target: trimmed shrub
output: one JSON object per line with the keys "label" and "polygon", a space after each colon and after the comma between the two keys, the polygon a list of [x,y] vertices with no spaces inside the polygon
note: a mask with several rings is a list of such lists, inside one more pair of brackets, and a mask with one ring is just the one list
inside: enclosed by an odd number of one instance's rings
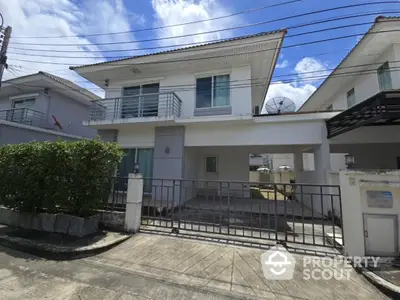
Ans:
{"label": "trimmed shrub", "polygon": [[95,140],[82,140],[74,142],[63,141],[38,143],[34,142],[23,144],[0,146],[0,204],[20,211],[37,213],[43,211],[54,213],[61,211],[77,216],[85,217],[91,215],[93,211],[101,207],[107,199],[111,184],[112,177],[122,158],[123,152],[117,143],[105,143],[96,138]]}

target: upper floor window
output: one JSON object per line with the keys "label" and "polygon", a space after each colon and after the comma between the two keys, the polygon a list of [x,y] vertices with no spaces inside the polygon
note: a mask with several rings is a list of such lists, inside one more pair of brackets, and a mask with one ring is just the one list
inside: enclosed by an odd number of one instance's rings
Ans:
{"label": "upper floor window", "polygon": [[347,92],[347,102],[348,108],[349,108],[355,105],[356,101],[355,96],[355,91],[353,87],[352,89]]}
{"label": "upper floor window", "polygon": [[196,108],[222,107],[230,105],[230,75],[220,75],[216,76],[201,78],[197,78],[196,87]]}
{"label": "upper floor window", "polygon": [[390,72],[389,64],[390,63],[386,62],[380,67],[379,67],[377,71],[378,77],[379,86],[381,91],[385,90],[389,90],[392,89],[392,84]]}
{"label": "upper floor window", "polygon": [[35,98],[26,98],[28,99],[16,100],[13,103],[13,108],[17,109],[22,108],[28,108],[33,109],[35,104]]}

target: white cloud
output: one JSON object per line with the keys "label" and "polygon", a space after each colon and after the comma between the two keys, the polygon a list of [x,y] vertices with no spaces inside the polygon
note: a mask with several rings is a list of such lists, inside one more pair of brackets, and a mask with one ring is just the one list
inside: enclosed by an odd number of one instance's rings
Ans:
{"label": "white cloud", "polygon": [[281,69],[286,68],[290,65],[289,64],[288,60],[283,60],[281,61],[276,64],[276,68]]}
{"label": "white cloud", "polygon": [[310,82],[320,80],[321,77],[325,77],[328,73],[327,72],[327,66],[323,63],[316,59],[311,57],[305,57],[298,62],[294,68],[295,72],[297,72],[300,79]]}
{"label": "white cloud", "polygon": [[288,60],[284,59],[284,55],[282,54],[280,54],[278,61],[276,65],[276,68],[281,69],[286,68],[290,65],[289,64]]}
{"label": "white cloud", "polygon": [[[5,73],[5,79],[21,76],[40,71],[47,71],[74,81],[84,87],[95,87],[86,81],[68,69],[68,65],[90,64],[104,60],[101,52],[94,53],[89,50],[103,50],[108,48],[94,45],[94,43],[105,42],[112,42],[121,40],[134,39],[131,35],[125,34],[121,36],[113,35],[86,38],[81,35],[103,32],[124,31],[130,29],[128,14],[122,0],[89,0],[82,3],[71,0],[13,0],[13,1],[0,1],[0,8],[5,20],[5,25],[10,25],[13,29],[12,36],[16,37],[53,36],[72,36],[59,39],[33,39],[11,38],[8,53],[8,63],[11,67],[9,71]],[[42,46],[46,44],[90,44],[87,46]],[[46,49],[47,51],[39,52],[11,49],[15,47],[25,49]],[[39,45],[25,45],[15,44],[17,42],[36,43]],[[90,90],[101,95],[103,90],[97,88]],[[38,54],[43,56],[28,56],[15,53],[30,54]],[[45,57],[44,55],[63,56],[58,58]],[[55,52],[58,50],[78,51],[76,52]],[[17,61],[18,59],[34,61],[30,62]],[[65,67],[55,63],[66,63]],[[118,45],[114,45],[114,49],[118,49]],[[68,58],[64,56],[75,57],[77,58]]]}
{"label": "white cloud", "polygon": [[[300,107],[316,89],[316,87],[310,84],[300,85],[302,86],[296,86],[295,84],[289,83],[278,82],[274,82],[274,83],[270,85],[267,95],[266,100],[277,97],[285,97],[290,99],[295,102],[296,107],[297,111]],[[264,110],[263,113],[267,113]]]}
{"label": "white cloud", "polygon": [[[285,97],[294,101],[297,111],[317,88],[318,83],[328,75],[327,66],[328,65],[312,57],[305,57],[297,63],[294,69],[294,74],[298,78],[293,80],[293,82],[286,83],[282,81],[276,81],[269,86],[268,92],[266,97],[266,101],[275,97]],[[262,113],[266,113],[264,104]]]}
{"label": "white cloud", "polygon": [[[219,4],[217,0],[194,0],[190,1],[180,0],[152,0],[152,4],[155,14],[156,26],[162,26],[179,24],[209,19],[231,14],[227,8]],[[163,38],[170,36],[177,36],[217,30],[223,28],[227,28],[239,25],[242,21],[240,17],[232,17],[186,25],[170,27],[158,31],[158,37]],[[165,40],[160,41],[159,44],[164,45],[176,45],[190,43],[199,43],[211,40],[232,37],[233,31],[223,31],[209,34],[194,35],[187,37]]]}

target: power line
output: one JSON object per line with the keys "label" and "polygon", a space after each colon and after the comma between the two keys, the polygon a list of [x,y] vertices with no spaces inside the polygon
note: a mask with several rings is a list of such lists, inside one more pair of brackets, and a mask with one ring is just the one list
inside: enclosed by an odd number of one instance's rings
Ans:
{"label": "power line", "polygon": [[[191,58],[176,60],[162,61],[158,61],[155,63],[159,64],[195,61],[207,59],[212,59],[224,57],[228,57],[240,55],[245,54],[250,54],[270,51],[274,51],[280,49],[284,49],[310,45],[315,44],[322,43],[344,39],[375,34],[387,33],[392,32],[396,32],[400,31],[400,29],[396,29],[392,30],[386,30],[371,32],[354,34],[336,37],[329,38],[325,39],[299,43],[280,47],[271,48],[263,50],[249,51],[232,54],[220,55],[212,56],[204,58]],[[110,66],[137,66],[150,64],[154,64],[153,62],[135,63],[126,64],[119,62],[99,62],[98,64],[104,63]],[[35,61],[31,60],[19,59],[13,58],[14,61],[18,61],[25,62],[45,64],[54,65],[62,65],[69,66],[72,65],[68,63],[57,62]],[[78,65],[72,66],[69,68],[79,67]]]}
{"label": "power line", "polygon": [[[376,15],[380,13],[387,14],[396,14],[400,13],[400,11],[388,11],[372,12],[364,14],[353,15],[349,16],[345,16],[332,19],[332,18],[315,21],[304,24],[294,25],[287,28],[288,29],[296,29],[309,26],[325,23],[335,22],[341,20],[353,18],[358,17],[363,17],[367,16]],[[25,53],[10,52],[10,54],[30,56],[48,57],[59,58],[92,58],[115,59],[119,59],[128,58],[133,55],[121,56],[114,56],[110,57],[98,56],[58,56],[37,54]],[[345,25],[301,33],[295,34],[290,34],[285,36],[285,38],[289,38],[326,31],[346,28],[354,26],[359,26],[371,24],[375,22],[366,22],[362,23]],[[168,46],[150,47],[121,50],[107,50],[103,51],[99,50],[93,50],[85,51],[85,53],[104,52],[114,52],[139,51],[162,48],[180,47],[183,46],[193,45],[193,43],[189,43],[172,46]],[[42,52],[50,52],[82,53],[82,51],[76,50],[69,51],[67,50],[55,50],[33,49],[28,49],[11,47],[9,48],[27,51]],[[227,46],[219,45],[221,46],[209,47],[207,49],[219,49],[226,48],[231,46]],[[203,49],[189,49],[184,52],[200,51]],[[252,41],[247,43],[242,43],[242,45],[252,44]],[[197,45],[205,43],[194,43]],[[225,41],[223,40],[217,40],[220,41]]]}
{"label": "power line", "polygon": [[[176,24],[161,26],[149,28],[139,29],[127,31],[120,32],[102,33],[89,34],[83,35],[78,35],[81,37],[99,36],[110,35],[114,35],[132,33],[148,31],[163,29],[175,27],[188,25],[211,21],[218,20],[235,16],[247,13],[251,13],[257,11],[264,10],[270,8],[281,6],[303,1],[304,0],[291,0],[293,1],[288,1],[280,3],[265,6],[256,8],[253,8],[235,13],[218,17],[201,20],[188,22],[184,23]],[[37,37],[25,36],[26,37],[21,36],[13,37],[13,39],[33,39],[33,38],[37,39],[39,38],[44,39],[63,38],[76,37],[76,35],[72,36],[73,35],[66,35],[62,36],[35,36]]]}
{"label": "power line", "polygon": [[[273,76],[273,78],[296,77],[312,74],[319,73],[325,73],[325,74],[330,71],[334,71],[346,69],[365,67],[372,66],[380,66],[387,62],[390,63],[400,63],[400,60],[392,60],[390,61],[376,62],[372,63],[353,65],[342,67],[331,68],[327,68],[322,70],[311,71],[301,72],[294,72],[283,74]],[[248,81],[255,80],[266,80],[269,78],[265,77],[260,77],[262,78],[251,79],[253,78],[246,79],[244,79],[229,81],[232,82]],[[129,79],[132,77],[114,77],[113,80],[120,80]],[[191,84],[193,85],[181,85],[169,86],[172,87],[191,86],[195,86],[195,84]],[[102,83],[105,81],[98,81],[94,80],[96,81],[92,81],[92,83]],[[85,81],[75,81],[78,82],[87,82]],[[320,76],[327,76],[325,75],[317,75]],[[344,72],[342,73],[338,73],[340,74],[344,74]]]}
{"label": "power line", "polygon": [[378,2],[372,2],[342,6],[310,12],[305,13],[271,20],[260,22],[250,24],[227,28],[209,31],[198,33],[187,34],[178,36],[171,36],[160,38],[155,38],[143,40],[139,40],[120,42],[95,43],[85,44],[43,44],[33,43],[15,42],[12,44],[27,45],[32,45],[44,47],[45,46],[56,46],[58,47],[63,46],[68,47],[85,46],[114,45],[129,44],[133,44],[147,42],[152,42],[156,41],[173,39],[190,37],[199,35],[216,33],[224,31],[241,29],[256,26],[263,25],[276,22],[290,19],[295,18],[307,16],[320,13],[338,10],[355,7],[376,5],[389,4],[400,4],[400,1],[380,1]]}
{"label": "power line", "polygon": [[[330,78],[340,78],[358,75],[365,76],[363,75],[376,74],[378,69],[366,69],[368,70],[350,71],[344,72],[336,74],[329,74]],[[290,83],[297,82],[313,82],[321,80],[327,77],[327,75],[319,75],[317,76],[306,77],[305,79],[298,79],[300,78],[293,79],[279,80],[271,81],[270,85]],[[193,85],[187,85],[165,86],[160,86],[160,91],[182,92],[195,90],[196,88],[195,84]],[[229,90],[232,90],[238,88],[247,88],[257,86],[264,86],[268,85],[264,82],[257,82],[257,80],[261,80],[261,77],[253,80],[255,82],[246,83],[230,84]],[[27,87],[45,88],[45,86],[32,85],[26,84],[20,84],[9,82],[5,82],[8,84]],[[400,72],[400,67],[391,67],[389,72]],[[100,88],[82,88],[78,90],[104,90]],[[70,88],[56,88],[52,90],[77,90]],[[121,88],[107,88],[108,91],[116,90],[121,91]],[[244,80],[237,80],[240,81],[246,81]]]}
{"label": "power line", "polygon": [[[345,25],[323,29],[310,31],[311,32],[306,32],[297,34],[289,35],[286,36],[285,39],[289,38],[302,36],[305,35],[318,33],[322,32],[335,30],[358,26],[367,25],[373,24],[375,22],[364,22],[362,23],[361,23]],[[10,54],[25,56],[36,56],[40,57],[59,58],[73,58],[77,59],[88,58],[87,56],[60,56],[41,54],[30,54],[18,53],[10,52]],[[128,58],[131,56],[110,57],[97,56],[92,56],[89,58],[94,58],[115,59],[117,58],[121,59]],[[253,43],[244,43],[241,45],[251,44]],[[219,50],[222,47],[218,47]],[[275,39],[270,39],[273,40]]]}

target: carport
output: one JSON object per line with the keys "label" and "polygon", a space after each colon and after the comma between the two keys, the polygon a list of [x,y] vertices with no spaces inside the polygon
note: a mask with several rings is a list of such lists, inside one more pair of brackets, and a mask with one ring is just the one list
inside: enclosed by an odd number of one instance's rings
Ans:
{"label": "carport", "polygon": [[355,160],[355,167],[359,169],[396,169],[400,168],[400,136],[399,132],[400,118],[400,90],[382,91],[381,92],[366,100],[340,113],[326,121],[327,135],[329,141],[331,153],[348,153],[354,156]]}

